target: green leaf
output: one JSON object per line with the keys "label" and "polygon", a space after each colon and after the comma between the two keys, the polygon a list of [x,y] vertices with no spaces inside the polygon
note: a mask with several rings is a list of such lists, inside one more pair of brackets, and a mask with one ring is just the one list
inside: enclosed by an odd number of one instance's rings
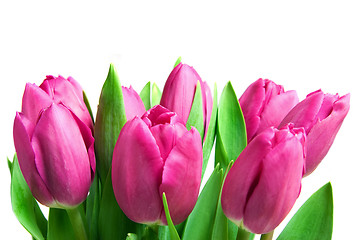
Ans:
{"label": "green leaf", "polygon": [[104,185],[99,214],[98,225],[98,229],[99,239],[103,240],[120,239],[125,239],[128,233],[136,232],[136,223],[128,219],[127,217],[120,208],[116,200],[113,190],[112,184],[111,169],[110,169],[105,185]]}
{"label": "green leaf", "polygon": [[168,226],[171,239],[172,240],[180,240],[180,238],[174,225],[171,218],[169,210],[165,193],[163,193],[163,202],[166,218]]}
{"label": "green leaf", "polygon": [[332,236],[333,222],[333,201],[332,186],[329,182],[312,195],[301,207],[297,212],[292,218],[279,236],[277,240],[287,240],[285,239],[298,240],[304,239],[309,240],[314,240],[318,239],[325,240],[330,240]]}
{"label": "green leaf", "polygon": [[50,240],[63,240],[76,239],[75,234],[68,215],[66,211],[67,210],[62,209],[50,208],[49,213],[48,234],[47,239]]}
{"label": "green leaf", "polygon": [[12,170],[10,191],[12,208],[15,215],[24,228],[36,239],[40,240],[45,239],[47,228],[47,221],[43,215],[36,201],[33,197],[31,192],[24,178],[20,169],[17,157],[15,154],[13,161],[11,169]]}
{"label": "green leaf", "polygon": [[113,65],[111,63],[107,78],[103,86],[99,102],[95,125],[94,134],[96,144],[95,145],[97,167],[102,184],[106,181],[107,174],[111,165],[113,150],[120,132],[123,126],[126,122],[126,118],[125,109],[121,85],[119,79],[118,75]]}
{"label": "green leaf", "polygon": [[162,95],[160,90],[156,84],[154,83],[152,84],[152,88],[151,86],[151,82],[148,82],[141,91],[140,94],[140,96],[144,104],[146,110],[148,110],[154,106],[160,104],[161,95]]}
{"label": "green leaf", "polygon": [[187,129],[190,130],[192,126],[196,128],[198,131],[203,141],[204,129],[204,121],[203,110],[202,95],[200,83],[201,82],[197,81],[196,91],[194,97],[191,109],[186,125]]}
{"label": "green leaf", "polygon": [[220,163],[222,168],[226,168],[228,164],[231,160],[236,160],[241,152],[245,147],[247,143],[246,136],[246,131],[244,119],[239,103],[234,90],[230,81],[224,88],[219,102],[218,111],[217,134],[216,149],[215,160],[215,164]]}
{"label": "green leaf", "polygon": [[8,157],[7,159],[8,167],[10,172],[10,176],[12,174],[13,162],[10,161]]}
{"label": "green leaf", "polygon": [[203,150],[203,156],[202,177],[203,178],[205,172],[207,167],[210,156],[214,143],[215,135],[216,131],[217,117],[217,111],[218,107],[217,98],[217,86],[215,83],[214,88],[214,96],[213,103],[212,112],[209,125],[207,131],[206,137],[204,141]]}
{"label": "green leaf", "polygon": [[91,117],[93,124],[94,122],[94,120],[92,110],[89,103],[86,93],[83,91],[83,99],[86,106]]}
{"label": "green leaf", "polygon": [[146,110],[149,110],[151,107],[151,82],[148,82],[143,88],[140,93],[140,95],[139,93],[141,99],[144,104]]}
{"label": "green leaf", "polygon": [[89,235],[90,240],[94,240],[98,239],[98,227],[97,229],[98,223],[99,209],[101,192],[99,180],[97,171],[94,178],[94,179],[89,191],[89,195],[86,200],[86,218],[88,223]]}
{"label": "green leaf", "polygon": [[137,240],[138,238],[136,234],[132,233],[128,233],[127,238],[126,236],[126,240]]}
{"label": "green leaf", "polygon": [[212,240],[219,239],[228,239],[233,240],[236,238],[237,232],[237,228],[233,226],[224,213],[221,206],[221,197],[223,185],[225,180],[226,176],[228,173],[233,164],[233,160],[229,162],[229,163],[224,174],[223,181],[222,179],[220,191],[218,199],[216,214],[214,221],[212,236]]}
{"label": "green leaf", "polygon": [[152,88],[151,106],[152,107],[156,105],[159,105],[160,103],[161,98],[162,94],[159,88],[156,84],[157,83],[153,83]]}
{"label": "green leaf", "polygon": [[180,56],[176,61],[174,65],[174,69],[179,63],[181,63],[182,60]]}
{"label": "green leaf", "polygon": [[223,169],[220,169],[218,164],[217,166],[213,171],[210,177],[206,183],[201,193],[193,210],[189,216],[184,230],[183,236],[182,240],[204,240],[211,239],[212,231],[216,214],[220,191],[222,186],[223,176]]}

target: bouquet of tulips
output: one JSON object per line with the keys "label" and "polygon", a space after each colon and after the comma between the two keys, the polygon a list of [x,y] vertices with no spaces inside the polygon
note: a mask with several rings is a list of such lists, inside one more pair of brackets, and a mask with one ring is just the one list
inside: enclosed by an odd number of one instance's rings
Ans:
{"label": "bouquet of tulips", "polygon": [[[146,239],[196,240],[219,239],[241,240],[254,239],[256,234],[260,234],[261,239],[272,239],[274,230],[289,213],[301,191],[301,180],[313,172],[328,152],[341,125],[349,110],[350,94],[342,96],[322,93],[321,89],[309,94],[300,102],[295,91],[285,91],[283,87],[267,79],[258,79],[247,88],[239,100],[230,82],[226,84],[218,100],[216,84],[212,91],[193,68],[183,63],[178,59],[166,82],[162,92],[155,83],[148,82],[139,94],[132,88],[121,86],[115,67],[111,65],[100,95],[96,118],[94,118],[86,96],[81,87],[73,78],[47,76],[40,86],[28,83],[23,95],[21,112],[17,112],[14,122],[13,135],[16,152],[13,161],[8,160],[11,177],[11,200],[14,213],[25,229],[37,240],[78,239],[100,240],[117,239],[137,240]],[[329,182],[311,196],[293,217],[279,235],[278,239],[331,239],[333,223],[333,202],[331,186]],[[214,165],[209,179],[203,178],[213,148],[214,154]],[[49,207],[48,216],[44,217],[44,208],[37,203]]]}

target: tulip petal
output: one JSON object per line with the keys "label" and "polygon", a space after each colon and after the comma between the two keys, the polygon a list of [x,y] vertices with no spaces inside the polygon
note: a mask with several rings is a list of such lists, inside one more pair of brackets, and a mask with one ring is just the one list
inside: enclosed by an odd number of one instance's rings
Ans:
{"label": "tulip petal", "polygon": [[32,193],[37,200],[41,203],[48,206],[55,205],[56,204],[51,194],[41,178],[36,168],[35,161],[35,155],[31,145],[29,132],[33,132],[34,127],[32,122],[26,118],[23,114],[17,112],[14,122],[14,126],[13,130],[14,140],[15,147],[18,158],[19,164],[23,175]]}
{"label": "tulip petal", "polygon": [[50,106],[53,102],[51,98],[40,88],[34,84],[27,83],[25,89],[23,96],[22,103],[22,113],[34,124],[36,124],[37,120],[38,120],[39,114],[42,110]]}
{"label": "tulip petal", "polygon": [[205,140],[211,117],[212,113],[213,103],[213,101],[210,88],[206,82],[202,82],[201,89],[202,87],[202,95],[205,96],[205,102],[202,102],[205,104],[203,104],[205,108],[204,111],[204,130],[205,128],[204,140]]}
{"label": "tulip petal", "polygon": [[89,159],[85,145],[80,131],[69,110],[61,105],[52,104],[49,108],[43,111],[35,128],[32,143],[35,155],[35,162],[38,172],[49,190],[52,194],[60,206],[76,206],[86,199],[91,182],[91,175]]}
{"label": "tulip petal", "polygon": [[89,160],[91,168],[91,183],[94,178],[96,169],[96,162],[94,148],[94,138],[92,134],[91,129],[87,126],[70,110],[69,110],[72,114],[72,116],[75,120],[78,126],[80,131],[83,138],[83,140],[87,149]]}
{"label": "tulip petal", "polygon": [[305,176],[306,176],[313,172],[328,152],[347,114],[349,110],[350,100],[350,93],[342,97],[333,104],[333,109],[329,116],[321,121],[315,124],[309,133],[307,137],[307,146],[306,167],[306,171]]}
{"label": "tulip petal", "polygon": [[122,91],[124,100],[126,116],[127,120],[130,120],[136,116],[141,117],[146,111],[146,110],[142,101],[140,97],[134,89],[133,89],[131,85],[130,88],[124,87],[122,85]]}
{"label": "tulip petal", "polygon": [[188,117],[190,112],[194,96],[197,82],[198,80],[202,81],[200,77],[197,72],[193,68],[186,64],[179,63],[172,71],[167,80],[164,88],[160,104],[165,107],[172,111],[177,113],[184,122],[187,122]]}
{"label": "tulip petal", "polygon": [[277,95],[273,96],[268,103],[265,108],[264,108],[260,118],[260,122],[259,126],[257,130],[258,133],[271,126],[278,127],[278,126],[291,109],[299,102],[298,97],[296,91],[288,91]]}
{"label": "tulip petal", "polygon": [[287,115],[278,126],[279,129],[291,122],[294,124],[294,127],[304,127],[304,128],[308,134],[313,125],[317,120],[317,115],[322,105],[324,97],[324,93],[320,90],[319,90],[310,94],[302,101],[297,104]]}
{"label": "tulip petal", "polygon": [[124,125],[122,129],[114,149],[112,164],[112,179],[115,196],[119,205],[127,217],[136,222],[145,223],[154,223],[159,220],[162,209],[162,199],[158,191],[162,176],[163,163],[158,146],[147,125],[140,118],[136,117]]}
{"label": "tulip petal", "polygon": [[173,148],[176,144],[178,139],[182,137],[184,133],[188,132],[187,131],[186,127],[182,124],[159,124],[161,125],[156,125],[150,129],[152,134],[156,141],[156,143],[159,148],[163,161],[165,162],[169,154]]}
{"label": "tulip petal", "polygon": [[[201,179],[202,159],[202,147],[201,138],[198,132],[194,127],[191,130],[187,132],[178,140],[176,145],[172,150],[168,156],[163,169],[162,182],[159,189],[160,197],[164,191],[167,197],[171,217],[175,225],[180,223],[186,219],[186,218],[192,210],[196,202],[198,196]],[[166,218],[165,213],[163,210],[161,216],[162,223],[166,224]]]}
{"label": "tulip petal", "polygon": [[[223,210],[226,216],[238,225],[241,221],[244,215],[244,213],[247,199],[251,196],[256,185],[262,168],[261,162],[272,148],[271,140],[274,135],[274,128],[268,128],[255,138],[250,143],[242,152],[234,163],[227,176],[223,186],[221,202]],[[259,152],[258,149],[262,149]]]}
{"label": "tulip petal", "polygon": [[282,141],[274,146],[274,147],[262,161],[262,169],[258,183],[255,188],[245,207],[243,220],[244,226],[254,233],[266,233],[274,230],[289,212],[297,198],[300,190],[303,167],[303,152],[301,143],[293,136],[290,140]]}
{"label": "tulip petal", "polygon": [[47,76],[46,80],[39,87],[44,90],[53,100],[56,103],[62,103],[73,111],[92,131],[93,125],[91,117],[83,100],[83,95],[82,90],[80,95],[78,87],[74,88],[74,84],[70,82],[61,76],[55,78],[51,76]]}
{"label": "tulip petal", "polygon": [[260,115],[262,108],[263,102],[265,98],[265,83],[263,79],[259,79],[251,84],[246,90],[240,98],[239,101],[246,125],[247,137],[248,140],[251,140],[257,131],[260,121]]}

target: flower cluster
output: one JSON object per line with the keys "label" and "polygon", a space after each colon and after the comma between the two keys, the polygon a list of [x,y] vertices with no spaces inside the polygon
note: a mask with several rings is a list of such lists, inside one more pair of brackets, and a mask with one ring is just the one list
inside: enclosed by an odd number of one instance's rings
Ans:
{"label": "flower cluster", "polygon": [[[51,209],[47,220],[38,211],[33,213],[50,227],[42,229],[36,220],[29,224],[30,215],[18,214],[17,206],[25,203],[37,210],[37,202],[23,197],[16,197],[17,191],[12,191],[14,213],[35,239],[49,239],[56,233],[56,219],[69,219],[71,229],[63,231],[64,236],[76,239],[247,239],[256,234],[270,234],[289,213],[300,193],[302,178],[312,173],[327,154],[349,110],[350,95],[325,94],[320,90],[308,94],[304,100],[300,101],[295,91],[285,91],[284,87],[266,79],[259,79],[250,85],[238,100],[230,82],[226,85],[218,103],[216,85],[213,92],[193,68],[178,61],[167,79],[162,94],[156,84],[148,83],[139,94],[134,89],[121,86],[116,72],[112,64],[102,90],[94,122],[91,109],[80,85],[72,78],[47,76],[41,85],[27,84],[23,95],[21,112],[16,113],[13,132],[17,158],[10,165],[12,176],[12,190],[22,183],[14,181],[16,174],[23,174],[24,184],[37,201]],[[200,188],[211,151],[215,144],[215,169],[200,193]],[[16,173],[17,160],[21,171]]]}

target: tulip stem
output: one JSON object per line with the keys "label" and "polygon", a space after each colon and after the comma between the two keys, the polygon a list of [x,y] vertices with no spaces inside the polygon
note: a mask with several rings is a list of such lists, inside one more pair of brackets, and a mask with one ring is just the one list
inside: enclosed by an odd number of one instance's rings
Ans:
{"label": "tulip stem", "polygon": [[274,232],[274,230],[270,232],[265,234],[262,234],[260,240],[272,240]]}
{"label": "tulip stem", "polygon": [[70,209],[66,209],[71,223],[73,227],[74,232],[77,240],[85,240],[89,239],[87,237],[86,229],[83,221],[83,217],[81,215],[80,210],[77,206],[76,208]]}
{"label": "tulip stem", "polygon": [[248,240],[250,236],[250,232],[246,231],[244,228],[240,227],[239,226],[237,236],[237,240]]}

